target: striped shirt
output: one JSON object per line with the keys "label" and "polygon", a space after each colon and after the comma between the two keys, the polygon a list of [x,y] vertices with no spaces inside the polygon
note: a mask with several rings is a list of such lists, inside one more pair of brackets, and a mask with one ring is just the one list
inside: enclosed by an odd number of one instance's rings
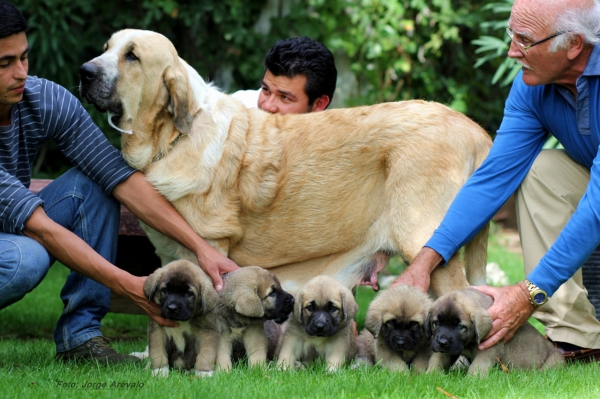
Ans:
{"label": "striped shirt", "polygon": [[107,194],[111,194],[114,187],[132,174],[134,170],[127,165],[118,150],[110,144],[99,128],[95,125],[77,98],[64,88],[50,81],[29,75],[26,82],[23,99],[11,108],[11,126],[0,126],[0,231],[20,235],[25,223],[36,208],[44,203],[40,198],[27,189],[30,185],[32,164],[39,149],[47,141],[54,140],[63,154],[86,175],[101,186]]}

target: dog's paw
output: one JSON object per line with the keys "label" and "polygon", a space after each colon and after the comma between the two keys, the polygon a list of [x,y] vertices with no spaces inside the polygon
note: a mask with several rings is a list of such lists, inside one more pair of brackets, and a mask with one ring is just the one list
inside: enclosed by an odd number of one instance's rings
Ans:
{"label": "dog's paw", "polygon": [[166,366],[164,367],[163,367],[155,369],[152,370],[152,376],[155,377],[163,377],[165,378],[169,376],[169,368],[170,367]]}
{"label": "dog's paw", "polygon": [[195,370],[195,376],[201,378],[205,378],[212,377],[214,373],[214,371],[207,371]]}
{"label": "dog's paw", "polygon": [[145,359],[149,358],[149,348],[147,345],[145,349],[143,352],[133,352],[129,354],[132,356],[134,356],[139,358],[140,359]]}

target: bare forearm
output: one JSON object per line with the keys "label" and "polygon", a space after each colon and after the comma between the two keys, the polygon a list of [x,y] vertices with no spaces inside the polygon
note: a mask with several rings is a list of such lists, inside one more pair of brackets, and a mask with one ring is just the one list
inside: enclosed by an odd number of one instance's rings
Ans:
{"label": "bare forearm", "polygon": [[112,194],[137,217],[149,226],[167,236],[173,239],[196,254],[200,253],[206,250],[209,245],[197,235],[167,199],[162,196],[146,179],[144,175],[140,172],[136,172],[124,182],[116,186]]}
{"label": "bare forearm", "polygon": [[52,221],[40,207],[36,209],[26,224],[23,234],[37,241],[55,258],[69,268],[106,286],[112,290],[122,295],[126,292],[126,284],[131,275],[113,265],[97,253],[75,234]]}

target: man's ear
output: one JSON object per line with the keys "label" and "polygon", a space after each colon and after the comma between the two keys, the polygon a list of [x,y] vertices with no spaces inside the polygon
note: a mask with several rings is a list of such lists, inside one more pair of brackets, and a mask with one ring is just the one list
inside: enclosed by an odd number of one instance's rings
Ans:
{"label": "man's ear", "polygon": [[570,61],[572,61],[578,57],[585,48],[585,40],[583,35],[577,34],[572,36],[571,36],[568,50],[567,51],[567,56]]}
{"label": "man's ear", "polygon": [[330,98],[326,95],[322,95],[315,100],[311,108],[311,112],[315,112],[322,111],[326,109],[330,102]]}

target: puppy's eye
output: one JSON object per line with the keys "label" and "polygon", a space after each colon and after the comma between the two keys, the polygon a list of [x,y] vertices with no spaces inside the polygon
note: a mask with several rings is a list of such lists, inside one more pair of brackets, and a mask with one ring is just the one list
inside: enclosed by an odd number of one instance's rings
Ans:
{"label": "puppy's eye", "polygon": [[416,330],[414,329],[419,329],[420,327],[419,323],[415,321],[411,321],[409,324],[409,329]]}
{"label": "puppy's eye", "polygon": [[437,320],[433,320],[431,323],[431,327],[434,329],[437,329],[439,325],[439,322]]}
{"label": "puppy's eye", "polygon": [[129,50],[125,55],[125,59],[128,61],[139,61],[139,59],[133,52],[133,50]]}
{"label": "puppy's eye", "polygon": [[311,303],[312,304],[310,304],[305,308],[307,311],[312,312],[315,310],[315,305]]}
{"label": "puppy's eye", "polygon": [[392,320],[390,320],[386,322],[385,325],[386,326],[390,328],[393,328],[394,326],[394,321]]}
{"label": "puppy's eye", "polygon": [[334,313],[338,311],[339,309],[336,307],[332,305],[332,306],[329,307],[329,311],[330,313]]}
{"label": "puppy's eye", "polygon": [[186,293],[187,296],[191,296],[192,298],[194,296],[194,292],[190,290],[189,289]]}
{"label": "puppy's eye", "polygon": [[277,291],[276,290],[272,290],[270,294],[269,293],[268,297],[275,297],[277,295]]}

